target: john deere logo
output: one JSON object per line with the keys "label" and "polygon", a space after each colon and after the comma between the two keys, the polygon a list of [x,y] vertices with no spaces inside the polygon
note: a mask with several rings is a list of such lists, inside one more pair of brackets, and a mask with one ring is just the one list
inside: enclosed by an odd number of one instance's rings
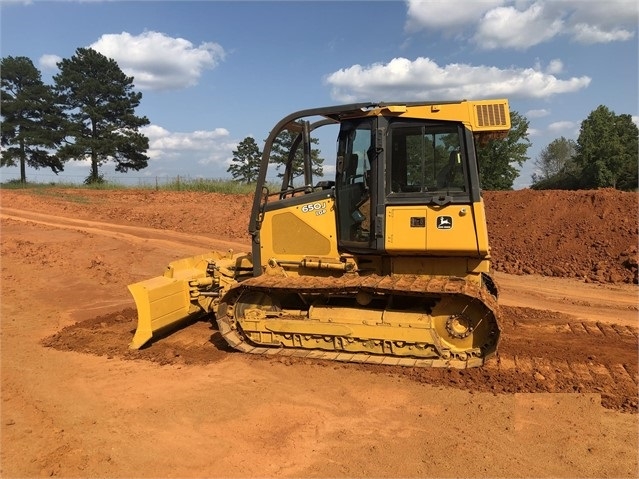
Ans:
{"label": "john deere logo", "polygon": [[436,225],[437,229],[451,229],[452,227],[452,217],[450,216],[438,216],[437,218]]}

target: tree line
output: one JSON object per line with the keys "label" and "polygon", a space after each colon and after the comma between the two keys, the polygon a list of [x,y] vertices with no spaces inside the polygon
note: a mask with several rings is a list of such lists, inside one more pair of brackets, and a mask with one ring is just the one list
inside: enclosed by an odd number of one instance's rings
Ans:
{"label": "tree line", "polygon": [[542,150],[535,162],[538,171],[533,176],[533,189],[591,189],[607,187],[623,190],[636,190],[638,186],[638,175],[639,130],[629,114],[617,115],[605,106],[599,105],[581,124],[579,136],[576,141],[562,137],[554,140]]}
{"label": "tree line", "polygon": [[[115,61],[90,48],[78,48],[73,56],[57,63],[59,73],[53,77],[53,85],[44,84],[40,72],[27,57],[3,57],[1,63],[1,147],[0,166],[20,166],[20,181],[26,182],[26,165],[35,169],[48,168],[57,174],[69,160],[90,161],[90,172],[84,183],[103,182],[99,167],[108,162],[115,162],[116,171],[140,170],[147,167],[149,139],[138,130],[149,123],[148,118],[134,114],[143,94],[134,91],[133,78],[125,75]],[[583,189],[609,187],[628,190],[637,189],[638,129],[628,114],[617,115],[602,104],[582,122],[579,137],[575,142],[562,137],[551,142],[536,159],[532,187],[539,189]],[[511,190],[520,168],[528,159],[527,152],[530,147],[527,118],[515,111],[511,111],[511,129],[504,140],[494,140],[476,147],[482,188],[489,190]],[[250,183],[256,181],[260,165],[261,153],[254,139],[247,136],[234,151],[227,171],[235,181]],[[284,131],[275,141],[270,161],[278,164],[278,169],[287,162],[287,151],[295,139],[290,132]],[[324,160],[318,148],[311,148],[313,175],[322,176]],[[293,160],[292,179],[303,175],[301,151]]]}

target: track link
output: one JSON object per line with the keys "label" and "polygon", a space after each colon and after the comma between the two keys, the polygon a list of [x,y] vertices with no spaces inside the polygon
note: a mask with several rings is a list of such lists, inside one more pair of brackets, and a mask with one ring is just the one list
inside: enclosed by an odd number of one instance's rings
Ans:
{"label": "track link", "polygon": [[[352,274],[339,277],[285,277],[264,275],[246,280],[230,289],[223,297],[217,310],[216,319],[220,333],[230,346],[240,351],[252,354],[286,356],[347,362],[432,368],[436,367],[461,369],[480,366],[495,352],[500,331],[497,321],[498,309],[495,298],[485,290],[463,278],[450,277],[442,278],[432,278],[416,275],[379,276],[375,275],[362,276]],[[237,302],[243,294],[250,291],[279,296],[294,294],[327,298],[332,297],[354,297],[359,293],[391,296],[396,295],[418,298],[426,296],[437,299],[450,298],[452,302],[459,298],[471,303],[478,302],[486,311],[479,322],[485,321],[490,325],[484,325],[489,331],[487,342],[469,353],[450,354],[437,343],[432,351],[444,352],[428,358],[413,356],[405,351],[395,354],[374,354],[360,351],[354,352],[346,350],[346,343],[353,340],[346,335],[341,336],[337,333],[333,335],[334,350],[300,347],[264,346],[253,342],[244,331],[234,312]],[[427,331],[433,335],[434,328]]]}

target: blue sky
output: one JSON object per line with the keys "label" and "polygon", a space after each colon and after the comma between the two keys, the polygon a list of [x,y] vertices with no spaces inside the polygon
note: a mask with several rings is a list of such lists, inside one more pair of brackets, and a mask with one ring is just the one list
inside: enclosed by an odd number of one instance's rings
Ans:
{"label": "blue sky", "polygon": [[[557,137],[577,138],[581,122],[600,104],[619,114],[629,114],[638,122],[638,3],[634,0],[551,0],[363,1],[194,1],[58,1],[28,1],[0,0],[1,56],[28,56],[42,73],[45,83],[51,84],[58,60],[72,57],[78,47],[90,47],[116,60],[125,73],[134,77],[135,88],[144,95],[136,114],[147,116],[151,124],[142,131],[150,138],[149,167],[121,175],[109,167],[101,168],[106,177],[139,179],[171,176],[225,178],[232,153],[243,139],[251,135],[261,147],[271,127],[282,117],[296,110],[357,101],[397,101],[508,98],[512,109],[528,118],[532,148],[514,188],[527,187],[539,152]],[[89,174],[88,163],[69,162],[59,177],[80,182]],[[48,170],[27,170],[28,179],[51,182],[57,177]],[[334,152],[334,143],[321,139],[322,152],[329,163]],[[1,168],[0,180],[18,177],[18,168]]]}

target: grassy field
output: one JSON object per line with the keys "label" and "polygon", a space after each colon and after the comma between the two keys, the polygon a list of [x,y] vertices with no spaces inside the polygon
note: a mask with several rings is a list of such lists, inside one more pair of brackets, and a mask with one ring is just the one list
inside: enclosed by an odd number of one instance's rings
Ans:
{"label": "grassy field", "polygon": [[[255,192],[255,184],[246,184],[230,180],[192,179],[181,179],[179,177],[170,181],[161,183],[130,186],[123,185],[119,183],[106,181],[98,183],[86,184],[55,182],[45,183],[29,182],[23,183],[18,180],[13,180],[6,182],[0,184],[0,188],[5,189],[29,189],[33,190],[44,189],[96,189],[100,190],[143,189],[170,191],[184,191],[211,192],[227,194],[247,194]],[[272,189],[272,185],[269,185],[269,189]]]}

